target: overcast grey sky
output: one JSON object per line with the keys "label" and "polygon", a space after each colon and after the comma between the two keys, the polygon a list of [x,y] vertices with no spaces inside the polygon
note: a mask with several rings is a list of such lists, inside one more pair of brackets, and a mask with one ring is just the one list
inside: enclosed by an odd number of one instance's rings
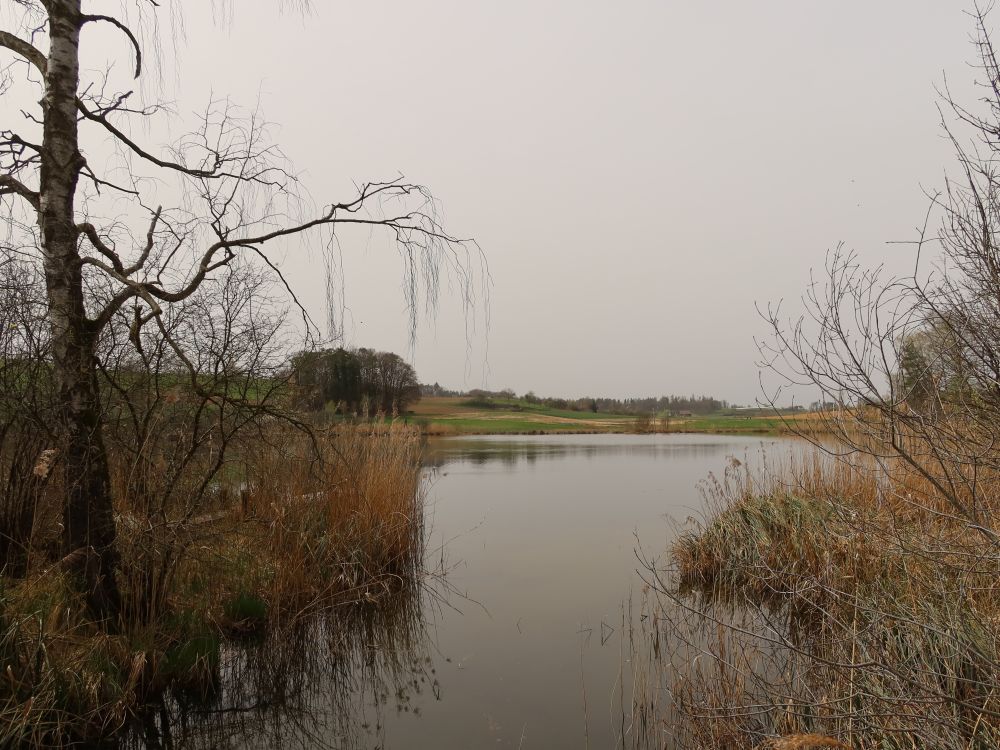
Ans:
{"label": "overcast grey sky", "polygon": [[[493,280],[488,337],[480,326],[467,342],[459,304],[446,293],[436,320],[422,324],[412,353],[400,284],[401,266],[390,246],[378,242],[343,246],[348,343],[411,354],[421,379],[447,386],[531,389],[542,395],[643,395],[702,393],[745,403],[759,396],[754,336],[766,332],[754,305],[785,298],[792,309],[825,251],[842,240],[867,263],[909,268],[911,250],[885,242],[912,238],[928,204],[923,189],[940,185],[953,159],[940,129],[934,87],[947,74],[961,95],[970,93],[973,28],[964,2],[926,1],[594,2],[590,0],[477,2],[457,0],[346,3],[317,0],[309,14],[274,11],[270,2],[234,2],[231,22],[219,24],[208,2],[184,2],[187,40],[167,88],[182,112],[200,108],[211,90],[252,106],[257,98],[317,203],[350,195],[352,182],[404,175],[433,189],[452,233],[476,237],[486,254]],[[283,267],[318,319],[323,319],[324,285],[318,256],[291,250]],[[111,36],[108,51],[127,59],[127,49]]]}

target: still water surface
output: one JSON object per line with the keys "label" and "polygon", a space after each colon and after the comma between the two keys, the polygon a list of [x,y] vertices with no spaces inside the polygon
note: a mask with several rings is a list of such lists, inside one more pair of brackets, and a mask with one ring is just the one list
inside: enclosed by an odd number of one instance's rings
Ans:
{"label": "still water surface", "polygon": [[680,523],[703,512],[699,484],[712,474],[721,477],[734,458],[755,465],[791,454],[795,443],[789,439],[675,434],[450,438],[430,442],[425,459],[428,482],[428,567],[436,572],[422,591],[358,624],[321,623],[296,639],[229,653],[217,702],[211,711],[180,709],[144,747],[310,748],[315,747],[437,750],[444,748],[622,748],[631,711],[629,650],[625,615],[643,591],[642,559],[662,558]]}
{"label": "still water surface", "polygon": [[629,682],[620,635],[623,602],[643,587],[637,549],[645,558],[662,556],[675,532],[675,523],[702,511],[698,484],[711,473],[721,476],[731,458],[758,463],[764,453],[788,452],[787,439],[696,435],[553,435],[532,437],[490,437],[440,440],[429,447],[428,462],[434,466],[429,497],[431,556],[444,552],[448,585],[468,599],[453,594],[448,601],[457,609],[441,608],[432,622],[433,655],[441,700],[425,693],[414,701],[418,716],[411,710],[384,716],[384,741],[387,748],[451,748],[476,747],[551,748],[614,747],[621,727],[619,675]]}

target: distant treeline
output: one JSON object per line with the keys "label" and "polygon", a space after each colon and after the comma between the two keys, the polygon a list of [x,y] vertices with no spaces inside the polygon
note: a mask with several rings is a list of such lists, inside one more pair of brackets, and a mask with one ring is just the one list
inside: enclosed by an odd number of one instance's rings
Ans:
{"label": "distant treeline", "polygon": [[299,407],[312,411],[319,411],[331,406],[344,413],[365,414],[389,414],[402,413],[411,404],[420,398],[420,387],[413,367],[398,355],[391,352],[382,352],[364,348],[354,349],[337,348],[301,352],[292,357],[293,381],[299,391]]}
{"label": "distant treeline", "polygon": [[687,412],[694,414],[711,414],[731,407],[727,401],[708,396],[668,396],[620,399],[587,397],[574,399],[551,397],[540,397],[530,391],[519,397],[510,389],[495,391],[476,389],[465,391],[447,390],[436,383],[432,385],[421,385],[421,394],[428,396],[468,397],[474,404],[487,408],[500,402],[520,399],[530,404],[545,406],[549,408],[584,412],[638,415],[660,415]]}
{"label": "distant treeline", "polygon": [[618,411],[628,414],[647,414],[658,415],[667,413],[676,414],[683,412],[689,412],[693,414],[711,414],[730,407],[727,401],[708,396],[668,396],[626,399],[622,400],[603,398],[593,399],[597,406],[596,411],[614,412]]}

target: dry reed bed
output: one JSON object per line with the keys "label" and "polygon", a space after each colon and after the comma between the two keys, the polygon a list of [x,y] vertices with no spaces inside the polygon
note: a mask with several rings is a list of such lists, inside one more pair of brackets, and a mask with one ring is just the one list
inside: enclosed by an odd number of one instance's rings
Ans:
{"label": "dry reed bed", "polygon": [[[756,476],[735,460],[723,479],[707,482],[708,515],[673,544],[670,567],[650,569],[653,598],[647,609],[646,642],[656,644],[658,666],[646,675],[639,699],[657,707],[645,736],[655,746],[714,748],[798,747],[900,748],[991,748],[1000,745],[1000,590],[1000,549],[968,521],[954,517],[926,479],[904,465],[853,465],[818,457]],[[1000,482],[983,476],[978,500],[984,519],[1000,506]],[[670,696],[668,701],[651,700],[658,689]]]}
{"label": "dry reed bed", "polygon": [[165,690],[210,691],[219,674],[220,645],[225,639],[293,630],[313,614],[353,605],[366,606],[417,584],[422,561],[423,513],[420,473],[421,439],[417,431],[395,423],[341,426],[311,438],[287,429],[271,436],[270,440],[242,446],[240,465],[227,472],[208,512],[195,513],[190,506],[170,518],[147,513],[148,504],[129,497],[119,505],[120,582],[125,607],[120,625],[109,632],[89,620],[85,604],[59,566],[39,564],[22,580],[0,578],[0,745],[49,746],[72,741],[96,741],[119,730]]}

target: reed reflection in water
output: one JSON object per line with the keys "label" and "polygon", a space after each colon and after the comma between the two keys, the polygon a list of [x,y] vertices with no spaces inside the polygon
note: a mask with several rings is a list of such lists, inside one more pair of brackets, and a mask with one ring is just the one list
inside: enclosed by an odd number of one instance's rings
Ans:
{"label": "reed reflection in water", "polygon": [[571,435],[488,437],[444,440],[429,446],[429,463],[435,466],[431,504],[435,540],[445,540],[450,583],[479,604],[460,604],[461,616],[448,612],[436,629],[440,650],[454,662],[439,665],[445,692],[443,703],[427,708],[420,723],[401,717],[390,717],[390,747],[466,747],[563,748],[632,746],[639,718],[633,708],[633,650],[648,647],[638,629],[644,584],[640,558],[661,556],[674,537],[677,522],[701,513],[703,499],[698,485],[713,473],[721,474],[733,459],[752,463],[787,456],[795,441],[772,437],[673,435]]}
{"label": "reed reflection in water", "polygon": [[538,437],[510,436],[451,438],[431,441],[425,453],[425,465],[436,467],[451,463],[467,463],[481,466],[491,464],[514,467],[523,462],[532,463],[542,459],[558,459],[572,457],[588,458],[622,456],[638,456],[661,460],[671,460],[687,458],[710,458],[719,456],[721,445],[742,452],[748,444],[755,446],[763,441],[758,438],[745,439],[700,435],[645,436],[641,435],[547,435]]}
{"label": "reed reflection in water", "polygon": [[432,440],[426,452],[429,524],[426,565],[437,573],[372,607],[360,606],[309,621],[287,635],[225,651],[218,672],[217,688],[207,702],[175,695],[131,741],[133,747],[164,748],[451,748],[479,747],[556,748],[640,746],[642,706],[652,698],[641,686],[663,684],[634,674],[641,654],[657,645],[642,633],[642,555],[661,555],[676,533],[667,516],[681,520],[701,510],[698,483],[736,459],[756,460],[768,451],[787,455],[791,441],[771,438],[692,435],[574,435]]}
{"label": "reed reflection in water", "polygon": [[197,750],[213,748],[376,748],[384,745],[384,714],[420,711],[416,704],[425,698],[438,700],[441,690],[429,652],[424,607],[436,601],[437,595],[424,589],[435,584],[433,576],[405,583],[396,590],[382,595],[377,602],[355,604],[301,617],[297,623],[261,640],[223,645],[209,692],[174,690],[141,721],[137,721],[120,747],[124,750]]}

